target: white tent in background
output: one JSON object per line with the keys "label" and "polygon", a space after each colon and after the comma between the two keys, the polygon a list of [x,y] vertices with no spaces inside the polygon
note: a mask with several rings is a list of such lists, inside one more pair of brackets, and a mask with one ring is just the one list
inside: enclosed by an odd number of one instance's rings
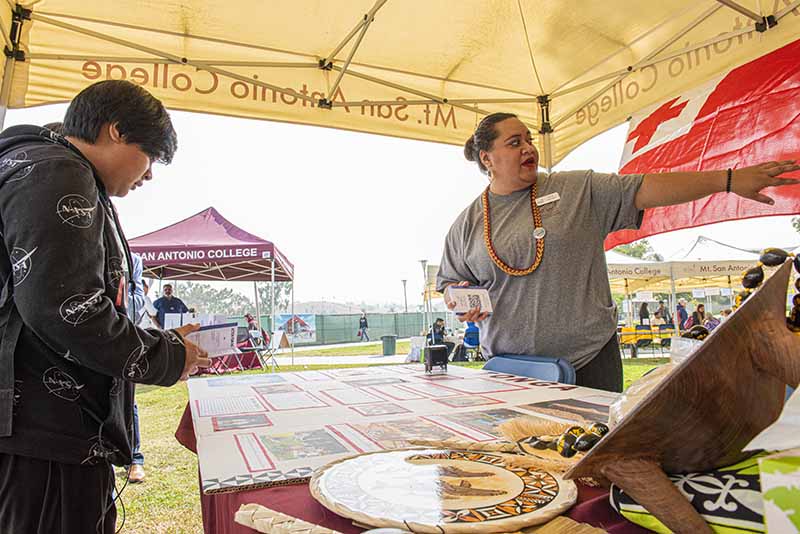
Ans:
{"label": "white tent in background", "polygon": [[[715,289],[724,289],[723,293],[729,293],[732,299],[739,282],[742,273],[757,264],[761,250],[741,248],[726,244],[704,236],[700,236],[686,248],[678,251],[663,262],[652,262],[632,257],[612,251],[606,252],[607,269],[612,291],[616,293],[624,293],[630,302],[632,293],[640,291],[649,291],[672,294],[670,308],[674,309],[676,292],[689,290],[704,289],[703,298],[712,294]],[[785,249],[800,253],[800,247],[787,247]]]}

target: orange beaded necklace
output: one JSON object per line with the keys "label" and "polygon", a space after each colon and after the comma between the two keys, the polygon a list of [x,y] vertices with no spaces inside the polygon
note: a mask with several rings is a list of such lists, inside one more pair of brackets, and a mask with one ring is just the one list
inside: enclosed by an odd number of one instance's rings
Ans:
{"label": "orange beaded necklace", "polygon": [[491,236],[491,226],[489,204],[489,187],[487,187],[482,196],[484,241],[489,255],[497,267],[510,276],[525,276],[530,274],[536,270],[540,264],[544,253],[544,230],[539,209],[536,203],[537,189],[537,184],[535,183],[531,186],[530,196],[531,208],[534,226],[534,236],[536,239],[536,254],[532,265],[525,269],[518,269],[510,266],[500,259],[494,247]]}

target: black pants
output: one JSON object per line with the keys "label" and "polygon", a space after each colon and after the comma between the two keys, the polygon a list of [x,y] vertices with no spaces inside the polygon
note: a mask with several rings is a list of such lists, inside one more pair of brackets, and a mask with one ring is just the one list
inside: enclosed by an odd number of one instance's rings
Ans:
{"label": "black pants", "polygon": [[89,466],[67,464],[0,453],[0,532],[20,534],[113,534],[115,530],[116,510],[112,500],[112,491],[114,484],[114,472],[109,464]]}
{"label": "black pants", "polygon": [[592,360],[580,369],[576,371],[576,384],[581,386],[615,392],[622,392],[623,384],[623,377],[622,364],[618,341],[615,333],[608,342]]}

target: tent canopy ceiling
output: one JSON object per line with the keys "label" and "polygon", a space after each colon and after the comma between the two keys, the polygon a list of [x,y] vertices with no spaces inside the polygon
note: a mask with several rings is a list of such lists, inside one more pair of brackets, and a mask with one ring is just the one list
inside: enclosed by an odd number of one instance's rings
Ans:
{"label": "tent canopy ceiling", "polygon": [[130,240],[130,250],[141,255],[146,275],[161,279],[182,280],[231,281],[272,281],[274,264],[274,280],[280,282],[293,280],[293,265],[271,242],[244,231],[223,217],[214,208],[210,207],[188,218],[169,226]]}
{"label": "tent canopy ceiling", "polygon": [[[31,11],[29,20],[22,20],[18,43],[8,37],[12,24],[11,3],[4,4],[0,14],[6,45],[24,52],[24,61],[13,62],[13,78],[2,97],[13,108],[69,100],[86,85],[107,78],[126,78],[147,88],[173,109],[300,123],[462,145],[484,113],[499,111],[515,111],[533,130],[553,134],[539,136],[544,165],[555,164],[582,142],[623,121],[635,110],[652,105],[796,39],[800,31],[800,0],[718,0],[669,0],[633,4],[627,0],[596,2],[585,0],[462,0],[456,3],[438,0],[240,1],[234,6],[221,0],[116,0],[112,2],[42,0],[24,3]],[[763,24],[762,16],[769,16],[778,24]]]}

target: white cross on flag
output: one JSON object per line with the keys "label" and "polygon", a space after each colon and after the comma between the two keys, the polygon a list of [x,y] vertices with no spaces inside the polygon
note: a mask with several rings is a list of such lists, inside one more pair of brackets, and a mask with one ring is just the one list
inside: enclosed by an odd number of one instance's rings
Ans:
{"label": "white cross on flag", "polygon": [[[714,79],[704,85],[636,114],[632,118],[620,168],[620,174],[736,169],[772,160],[800,159],[800,39]],[[625,230],[613,233],[604,241],[606,249],[659,233],[729,220],[776,215],[800,214],[800,186],[764,189],[764,193],[775,200],[774,206],[766,205],[731,194],[719,193],[691,203],[647,210],[640,230]],[[799,172],[783,176],[799,177]]]}

